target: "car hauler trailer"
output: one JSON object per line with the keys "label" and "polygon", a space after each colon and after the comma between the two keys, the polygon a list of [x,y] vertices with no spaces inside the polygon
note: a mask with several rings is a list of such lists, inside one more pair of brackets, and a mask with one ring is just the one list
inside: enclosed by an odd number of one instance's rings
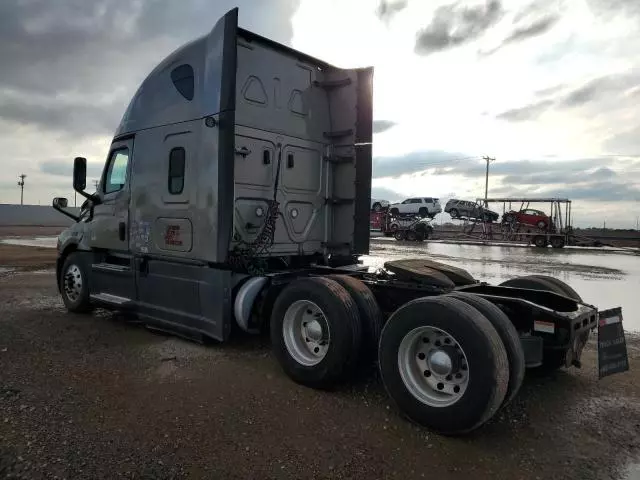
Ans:
{"label": "car hauler trailer", "polygon": [[175,51],[149,74],[131,100],[113,139],[96,193],[86,193],[86,159],[79,157],[74,160],[73,188],[87,199],[78,218],[66,211],[67,199],[54,198],[54,207],[77,221],[58,237],[57,285],[69,312],[88,312],[95,307],[130,311],[148,326],[198,341],[209,337],[223,343],[229,337],[233,322],[248,333],[270,332],[274,353],[286,374],[300,384],[324,389],[346,380],[363,361],[378,361],[384,386],[399,409],[412,420],[442,433],[465,433],[482,425],[518,392],[525,367],[544,368],[578,365],[582,348],[599,315],[597,309],[583,302],[570,287],[555,279],[530,276],[492,287],[453,267],[420,259],[390,262],[377,272],[367,272],[358,263],[358,256],[368,253],[372,150],[372,68],[340,69],[237,27],[237,8],[222,17],[208,34]]}

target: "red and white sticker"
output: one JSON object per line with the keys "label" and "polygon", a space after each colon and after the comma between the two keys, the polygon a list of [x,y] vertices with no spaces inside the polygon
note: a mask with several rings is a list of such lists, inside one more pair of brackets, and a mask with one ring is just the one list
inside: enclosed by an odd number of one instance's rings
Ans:
{"label": "red and white sticker", "polygon": [[604,318],[600,317],[599,320],[599,326],[603,326],[611,324],[619,323],[621,320],[620,316],[615,315],[617,316],[606,317]]}
{"label": "red and white sticker", "polygon": [[541,321],[534,321],[534,331],[536,331],[546,333],[551,333],[551,334],[555,333],[555,325],[553,322]]}

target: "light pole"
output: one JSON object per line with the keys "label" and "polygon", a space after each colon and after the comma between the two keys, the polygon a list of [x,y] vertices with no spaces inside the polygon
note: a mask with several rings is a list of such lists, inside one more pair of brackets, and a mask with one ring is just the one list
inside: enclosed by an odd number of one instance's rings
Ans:
{"label": "light pole", "polygon": [[18,186],[20,187],[21,191],[21,197],[20,204],[23,205],[23,197],[24,189],[26,174],[20,174],[19,176],[20,180],[18,182]]}
{"label": "light pole", "polygon": [[489,170],[489,166],[490,162],[495,161],[495,158],[491,158],[487,156],[482,157],[486,162],[486,168],[485,189],[485,207],[488,207],[488,201],[487,203],[488,193],[488,186]]}

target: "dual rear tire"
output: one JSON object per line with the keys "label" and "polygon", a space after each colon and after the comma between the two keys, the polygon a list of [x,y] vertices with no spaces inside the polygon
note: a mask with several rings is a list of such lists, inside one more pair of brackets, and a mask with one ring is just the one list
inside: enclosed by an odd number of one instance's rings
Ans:
{"label": "dual rear tire", "polygon": [[400,307],[385,324],[379,344],[379,362],[381,375],[386,391],[401,412],[410,420],[437,432],[448,435],[459,435],[475,430],[491,419],[500,408],[510,402],[517,393],[524,377],[524,357],[517,334],[506,316],[490,302],[470,294],[458,292],[442,296],[416,299]]}
{"label": "dual rear tire", "polygon": [[274,354],[287,375],[299,384],[320,389],[329,389],[349,378],[362,360],[370,360],[375,352],[382,327],[383,317],[373,295],[363,282],[345,275],[336,275],[329,277],[313,277],[296,280],[284,288],[276,300],[271,314],[270,333]]}
{"label": "dual rear tire", "polygon": [[524,358],[517,333],[504,313],[488,301],[471,294],[456,292],[442,296],[416,299],[402,306],[393,314],[382,328],[383,316],[372,293],[364,283],[353,277],[338,275],[329,277],[306,278],[294,281],[281,292],[273,308],[270,327],[274,352],[285,372],[296,382],[313,388],[328,389],[351,377],[360,359],[373,360],[377,352],[380,373],[385,387],[391,399],[410,420],[440,433],[453,435],[469,432],[481,426],[516,395],[524,375]]}

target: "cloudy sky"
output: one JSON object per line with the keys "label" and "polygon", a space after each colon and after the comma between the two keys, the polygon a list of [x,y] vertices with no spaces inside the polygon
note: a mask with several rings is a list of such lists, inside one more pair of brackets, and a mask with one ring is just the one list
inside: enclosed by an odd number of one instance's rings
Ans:
{"label": "cloudy sky", "polygon": [[27,173],[25,202],[48,204],[54,195],[74,196],[70,187],[72,158],[80,154],[90,159],[89,177],[98,178],[111,136],[132,93],[151,68],[176,47],[209,30],[219,16],[232,7],[240,6],[240,25],[343,67],[375,65],[374,96],[374,196],[391,200],[416,195],[473,199],[484,195],[484,154],[497,158],[491,165],[490,196],[565,196],[573,199],[577,225],[635,226],[640,207],[640,2],[632,0],[328,0],[8,0],[0,2],[0,147],[3,167],[0,172],[0,203],[18,203],[17,174]]}

